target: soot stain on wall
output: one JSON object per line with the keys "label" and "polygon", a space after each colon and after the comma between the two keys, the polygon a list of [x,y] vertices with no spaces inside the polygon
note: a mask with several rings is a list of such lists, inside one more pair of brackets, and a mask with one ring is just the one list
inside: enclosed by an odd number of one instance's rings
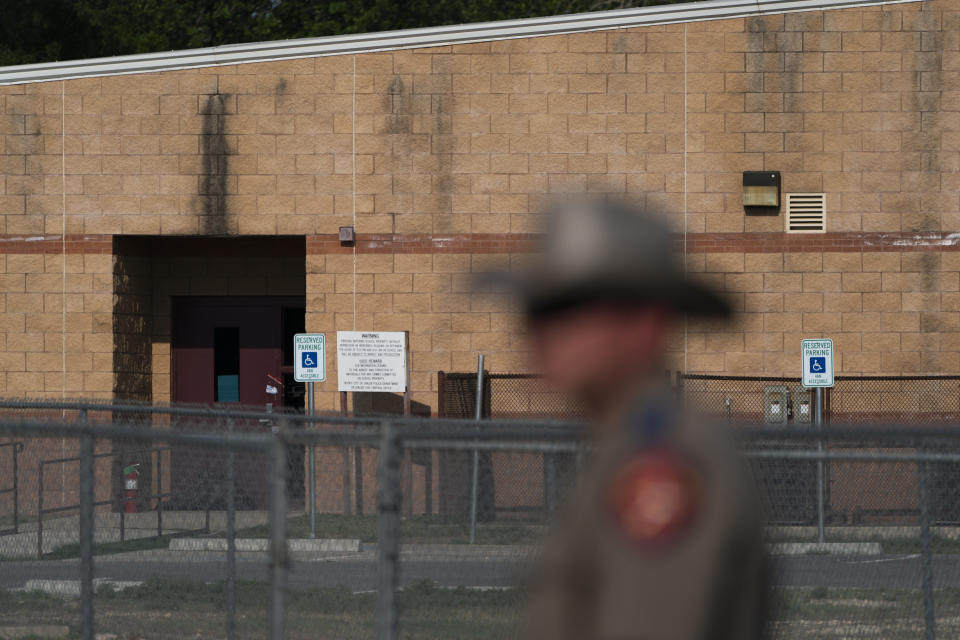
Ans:
{"label": "soot stain on wall", "polygon": [[433,96],[431,109],[433,113],[433,137],[435,141],[433,150],[438,159],[438,170],[434,177],[434,188],[437,193],[449,196],[454,190],[454,184],[452,168],[454,145],[452,125],[452,116],[450,115],[449,96],[440,94]]}
{"label": "soot stain on wall", "polygon": [[228,232],[227,182],[230,154],[225,125],[227,106],[232,98],[230,94],[217,93],[208,96],[203,111],[203,125],[201,139],[202,169],[200,192],[203,210],[201,233],[205,235],[224,235]]}
{"label": "soot stain on wall", "polygon": [[410,96],[402,77],[395,74],[388,88],[385,98],[385,109],[388,114],[385,130],[389,134],[411,134]]}
{"label": "soot stain on wall", "polygon": [[[941,141],[943,128],[940,115],[943,63],[943,33],[938,14],[931,12],[918,12],[918,32],[914,50],[903,58],[909,59],[910,68],[914,74],[912,90],[908,93],[907,108],[915,113],[920,126],[914,141],[915,150],[920,152],[920,161],[918,186],[922,191],[915,216],[908,224],[916,231],[941,231],[943,227],[941,205],[939,197],[942,165]],[[938,313],[921,313],[921,371],[941,371],[940,334],[945,328]],[[923,253],[919,262],[921,290],[926,294],[935,294],[941,290],[941,254]]]}
{"label": "soot stain on wall", "polygon": [[766,70],[767,57],[764,52],[766,36],[768,29],[767,20],[763,17],[751,17],[746,22],[748,45],[748,50],[745,54],[745,70],[747,74],[746,90],[751,93],[759,93],[763,91],[763,76]]}

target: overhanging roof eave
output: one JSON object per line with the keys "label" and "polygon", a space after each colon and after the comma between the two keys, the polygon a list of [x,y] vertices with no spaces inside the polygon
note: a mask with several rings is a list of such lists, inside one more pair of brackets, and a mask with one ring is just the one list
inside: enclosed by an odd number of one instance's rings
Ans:
{"label": "overhanging roof eave", "polygon": [[494,22],[468,24],[350,35],[225,45],[207,48],[14,66],[0,67],[0,85],[18,84],[114,75],[131,74],[334,55],[340,55],[449,45],[675,23],[734,18],[779,13],[835,9],[923,1],[919,0],[709,0],[704,2],[683,3],[619,10]]}

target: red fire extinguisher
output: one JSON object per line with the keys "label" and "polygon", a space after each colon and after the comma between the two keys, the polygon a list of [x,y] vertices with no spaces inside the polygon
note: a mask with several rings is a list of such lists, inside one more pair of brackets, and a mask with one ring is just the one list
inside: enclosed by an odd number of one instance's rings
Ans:
{"label": "red fire extinguisher", "polygon": [[124,477],[124,511],[127,513],[137,513],[138,486],[139,482],[139,463],[127,466],[123,469]]}

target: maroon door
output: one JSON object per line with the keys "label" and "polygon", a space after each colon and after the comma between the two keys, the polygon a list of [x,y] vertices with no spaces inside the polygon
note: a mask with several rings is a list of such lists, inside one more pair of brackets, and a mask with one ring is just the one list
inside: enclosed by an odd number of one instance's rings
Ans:
{"label": "maroon door", "polygon": [[173,300],[172,355],[173,373],[172,398],[175,403],[207,404],[224,403],[263,407],[267,402],[279,407],[282,403],[282,393],[272,395],[267,393],[268,375],[282,380],[283,366],[284,309],[303,305],[302,299],[273,297],[180,297]]}
{"label": "maroon door", "polygon": [[[175,297],[172,302],[172,399],[174,403],[213,406],[243,406],[261,410],[269,403],[278,410],[284,405],[284,388],[275,379],[293,385],[284,356],[285,342],[292,342],[292,332],[302,331],[304,299],[283,297]],[[172,508],[187,509],[226,508],[225,456],[222,451],[179,446],[173,451]],[[238,452],[235,463],[237,506],[241,508],[262,508],[266,506],[267,466],[265,456]],[[289,451],[291,471],[290,481],[291,498],[298,499],[303,492],[302,474],[297,463],[303,452]],[[228,428],[224,421],[214,418],[202,421],[180,422],[180,427],[222,431]],[[253,421],[233,422],[232,427],[237,432],[269,431],[272,424]],[[293,319],[299,319],[300,326],[290,326]],[[268,393],[268,385],[277,392]]]}

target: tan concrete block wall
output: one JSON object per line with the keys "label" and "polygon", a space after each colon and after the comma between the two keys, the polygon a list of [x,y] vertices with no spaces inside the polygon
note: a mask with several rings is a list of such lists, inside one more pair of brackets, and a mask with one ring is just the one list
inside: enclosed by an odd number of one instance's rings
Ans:
{"label": "tan concrete block wall", "polygon": [[[596,191],[622,193],[663,209],[676,227],[692,234],[781,232],[784,218],[743,215],[739,173],[749,169],[780,170],[785,191],[826,191],[829,232],[909,234],[883,251],[713,251],[689,255],[690,268],[725,290],[742,315],[730,325],[691,323],[677,347],[673,365],[693,372],[794,373],[800,337],[833,336],[839,348],[838,373],[948,373],[960,370],[960,270],[953,251],[910,251],[914,232],[950,234],[960,224],[960,4],[955,0],[925,2],[692,23],[380,53],[0,87],[0,233],[9,238],[51,234],[220,235],[328,234],[355,222],[358,234],[520,234],[535,229],[536,213],[551,192]],[[467,273],[523,260],[505,253],[359,254],[356,280],[350,254],[307,256],[307,329],[315,331],[361,328],[410,331],[415,399],[434,405],[437,369],[471,370],[481,350],[494,371],[527,369],[515,312],[469,292]],[[113,387],[110,313],[113,292],[110,258],[70,255],[64,280],[53,251],[43,256],[4,253],[0,384],[5,395],[109,395]],[[168,392],[169,345],[153,343],[153,397],[163,400]],[[64,379],[61,328],[66,320],[67,368]],[[336,408],[335,394],[324,390],[321,406]]]}
{"label": "tan concrete block wall", "polygon": [[[887,253],[837,253],[705,254],[704,262],[690,261],[689,267],[716,281],[739,314],[727,325],[691,321],[687,332],[686,370],[745,375],[757,373],[799,375],[800,343],[803,338],[832,337],[837,353],[835,363],[836,374],[881,374],[960,373],[960,309],[954,302],[960,265],[958,253],[906,252]],[[678,351],[673,362],[682,369],[682,340],[674,342]]]}
{"label": "tan concrete block wall", "polygon": [[68,232],[158,234],[226,232],[243,234],[330,233],[359,216],[359,232],[526,232],[545,192],[569,190],[612,191],[642,195],[679,217],[686,193],[686,229],[691,232],[780,231],[783,219],[742,215],[738,173],[754,167],[782,170],[785,191],[827,191],[830,231],[955,230],[960,212],[957,181],[949,177],[958,161],[960,130],[957,102],[960,14],[954,0],[726,20],[412,50],[69,81],[0,87],[3,152],[2,230],[7,233],[56,233],[62,226],[60,197],[65,190]]}
{"label": "tan concrete block wall", "polygon": [[113,392],[112,293],[112,262],[110,254],[67,254],[65,265],[62,254],[40,253],[6,253],[1,260],[4,306],[0,318],[2,332],[0,362],[2,393],[8,397],[79,398],[110,398]]}
{"label": "tan concrete block wall", "polygon": [[475,264],[488,260],[489,254],[360,254],[356,256],[357,294],[353,293],[354,256],[348,254],[320,255],[307,253],[307,305],[306,330],[327,333],[327,382],[317,386],[317,407],[323,410],[338,410],[335,330],[409,331],[412,400],[429,405],[435,412],[437,401],[437,371],[467,371],[477,369],[477,353],[485,353],[487,369],[491,371],[527,371],[528,365],[522,334],[522,318],[499,299],[471,291],[470,274]]}

